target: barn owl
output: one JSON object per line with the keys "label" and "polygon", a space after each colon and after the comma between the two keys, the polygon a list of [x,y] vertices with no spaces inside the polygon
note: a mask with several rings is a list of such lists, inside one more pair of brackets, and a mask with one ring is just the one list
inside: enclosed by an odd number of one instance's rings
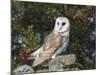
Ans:
{"label": "barn owl", "polygon": [[31,54],[30,55],[31,57],[32,55],[35,59],[33,63],[33,67],[34,67],[44,62],[45,61],[51,59],[49,58],[54,59],[58,56],[58,55],[65,51],[68,45],[69,39],[70,24],[69,19],[65,17],[58,17],[55,22],[55,26],[52,32],[45,38],[42,46],[37,50]]}

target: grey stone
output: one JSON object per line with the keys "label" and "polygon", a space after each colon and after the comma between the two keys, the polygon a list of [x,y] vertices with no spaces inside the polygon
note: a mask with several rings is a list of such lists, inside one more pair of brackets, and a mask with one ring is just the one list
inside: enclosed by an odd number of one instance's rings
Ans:
{"label": "grey stone", "polygon": [[62,55],[57,57],[56,59],[50,60],[48,65],[49,67],[49,71],[64,71],[63,67],[65,66],[63,65],[69,65],[74,64],[76,60],[76,56],[73,54],[69,54],[67,55]]}
{"label": "grey stone", "polygon": [[35,72],[34,71],[31,66],[27,65],[23,65],[18,67],[12,72],[16,75],[27,74],[31,73]]}

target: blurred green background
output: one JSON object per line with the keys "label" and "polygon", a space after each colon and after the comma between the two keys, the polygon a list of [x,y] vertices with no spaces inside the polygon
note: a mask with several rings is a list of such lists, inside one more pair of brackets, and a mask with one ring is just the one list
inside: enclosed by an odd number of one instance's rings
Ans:
{"label": "blurred green background", "polygon": [[[96,65],[95,61],[96,53],[95,43],[96,39],[96,22],[95,24],[96,18],[96,6],[77,5],[63,4],[46,3],[28,2],[14,1],[12,0],[11,7],[11,30],[11,38],[12,36],[11,44],[12,42],[11,49],[11,62],[12,70],[21,65],[24,64],[32,65],[32,61],[29,61],[27,58],[31,52],[33,52],[39,48],[42,45],[44,37],[46,36],[53,30],[55,22],[55,19],[60,16],[68,17],[70,21],[71,25],[70,26],[70,39],[66,54],[73,53],[77,56],[77,63],[82,65],[83,66],[79,69],[95,69],[95,65]],[[92,64],[91,62],[92,60]]]}

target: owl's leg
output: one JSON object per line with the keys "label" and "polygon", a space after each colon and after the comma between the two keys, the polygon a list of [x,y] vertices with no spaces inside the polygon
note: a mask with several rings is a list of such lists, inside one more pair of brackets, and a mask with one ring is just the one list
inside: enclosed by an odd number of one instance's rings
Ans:
{"label": "owl's leg", "polygon": [[60,54],[64,51],[65,51],[66,47],[67,49],[68,42],[64,42],[66,43],[63,43],[61,47],[59,48],[58,49],[52,56],[51,58],[54,59]]}

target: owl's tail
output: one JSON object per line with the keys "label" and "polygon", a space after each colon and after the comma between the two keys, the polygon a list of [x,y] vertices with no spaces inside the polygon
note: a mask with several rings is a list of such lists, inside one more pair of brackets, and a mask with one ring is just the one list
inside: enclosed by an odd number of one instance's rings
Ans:
{"label": "owl's tail", "polygon": [[41,58],[37,57],[35,57],[35,59],[33,63],[32,67],[36,67],[37,65],[42,64],[45,60]]}

